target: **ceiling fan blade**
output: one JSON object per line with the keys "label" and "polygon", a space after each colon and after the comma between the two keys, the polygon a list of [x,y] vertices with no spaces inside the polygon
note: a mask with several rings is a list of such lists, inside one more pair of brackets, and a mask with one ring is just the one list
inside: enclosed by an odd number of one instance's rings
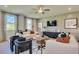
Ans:
{"label": "ceiling fan blade", "polygon": [[50,9],[44,9],[44,11],[50,11]]}
{"label": "ceiling fan blade", "polygon": [[45,12],[42,12],[40,13],[36,11],[35,14],[45,14]]}
{"label": "ceiling fan blade", "polygon": [[38,5],[37,8],[33,8],[31,9],[35,10],[35,14],[39,13],[40,14],[45,14],[45,11],[50,11],[50,9],[46,8],[45,9],[43,5]]}
{"label": "ceiling fan blade", "polygon": [[42,12],[42,14],[45,14],[45,12]]}

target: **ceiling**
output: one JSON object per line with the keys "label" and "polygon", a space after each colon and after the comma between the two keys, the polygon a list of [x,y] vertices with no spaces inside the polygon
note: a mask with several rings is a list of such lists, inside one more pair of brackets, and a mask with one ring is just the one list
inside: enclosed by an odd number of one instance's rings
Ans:
{"label": "ceiling", "polygon": [[[45,14],[40,14],[36,13],[38,14],[34,13],[37,11],[33,10],[33,8],[37,8],[37,5],[8,5],[8,7],[3,5],[0,5],[0,9],[4,10],[8,12],[19,13],[19,14],[23,14],[29,17],[35,18],[48,17],[53,17],[53,16],[65,13],[74,12],[79,11],[79,5],[44,5],[44,8],[49,8],[50,10],[51,11],[46,11]],[[68,8],[72,8],[71,9],[69,12]]]}

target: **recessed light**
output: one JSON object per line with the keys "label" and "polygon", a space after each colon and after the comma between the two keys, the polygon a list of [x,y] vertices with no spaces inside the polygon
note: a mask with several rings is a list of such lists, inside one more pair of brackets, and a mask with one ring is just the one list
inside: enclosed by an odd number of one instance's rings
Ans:
{"label": "recessed light", "polygon": [[69,11],[71,11],[71,8],[68,8]]}
{"label": "recessed light", "polygon": [[9,6],[8,5],[4,5],[5,8]]}

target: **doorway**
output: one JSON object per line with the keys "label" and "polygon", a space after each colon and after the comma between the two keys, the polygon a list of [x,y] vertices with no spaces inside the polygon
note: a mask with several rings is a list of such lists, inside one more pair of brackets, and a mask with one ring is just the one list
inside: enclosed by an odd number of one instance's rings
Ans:
{"label": "doorway", "polygon": [[4,27],[5,39],[8,40],[9,40],[11,36],[15,35],[15,33],[17,29],[17,16],[13,14],[11,14],[5,13],[4,16]]}

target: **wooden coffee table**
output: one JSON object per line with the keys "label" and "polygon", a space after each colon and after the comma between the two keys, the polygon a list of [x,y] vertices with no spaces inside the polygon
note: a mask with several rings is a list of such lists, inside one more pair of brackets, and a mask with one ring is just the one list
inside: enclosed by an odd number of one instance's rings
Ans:
{"label": "wooden coffee table", "polygon": [[36,36],[38,37],[34,38],[35,39],[37,44],[38,44],[38,50],[41,50],[41,55],[42,53],[42,47],[43,49],[46,45],[46,43],[47,37]]}
{"label": "wooden coffee table", "polygon": [[43,49],[46,45],[46,40],[48,40],[48,37],[46,36],[43,37],[39,35],[33,34],[31,34],[27,35],[31,38],[33,39],[31,40],[35,40],[38,46],[38,50],[41,50],[41,55],[42,53],[42,47]]}

